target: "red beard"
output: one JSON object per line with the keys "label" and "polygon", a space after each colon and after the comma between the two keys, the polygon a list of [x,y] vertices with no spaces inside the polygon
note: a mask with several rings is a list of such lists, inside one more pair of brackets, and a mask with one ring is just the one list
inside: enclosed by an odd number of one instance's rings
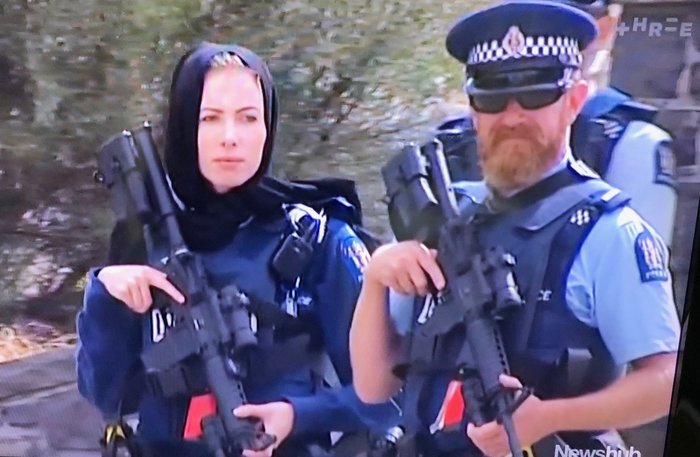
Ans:
{"label": "red beard", "polygon": [[498,190],[504,192],[525,188],[535,183],[558,161],[565,134],[565,129],[557,129],[556,132],[563,132],[555,137],[547,138],[537,125],[527,125],[523,123],[512,127],[496,127],[482,135],[478,135],[480,161],[483,173],[488,183]]}

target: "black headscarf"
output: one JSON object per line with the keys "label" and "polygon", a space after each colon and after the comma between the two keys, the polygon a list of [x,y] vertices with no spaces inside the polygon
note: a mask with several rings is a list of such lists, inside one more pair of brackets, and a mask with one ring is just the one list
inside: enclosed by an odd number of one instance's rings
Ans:
{"label": "black headscarf", "polygon": [[[205,42],[188,51],[179,61],[174,71],[170,90],[169,105],[165,136],[165,165],[175,193],[185,207],[178,215],[179,224],[188,247],[196,251],[214,251],[228,244],[233,238],[239,225],[251,217],[274,218],[282,214],[282,204],[287,203],[301,203],[317,207],[336,197],[343,197],[354,207],[354,211],[343,211],[337,215],[351,224],[361,224],[361,209],[354,182],[349,180],[329,178],[314,180],[287,182],[268,175],[274,146],[278,117],[278,104],[272,77],[266,64],[259,56],[244,47]],[[250,179],[240,186],[219,195],[199,170],[197,144],[199,116],[204,80],[213,58],[222,53],[230,53],[239,57],[245,65],[259,76],[263,93],[265,126],[267,131],[260,167]],[[122,264],[126,252],[133,251],[133,243],[128,250],[123,244],[118,232],[130,232],[118,225],[113,233],[110,249],[110,261]]]}

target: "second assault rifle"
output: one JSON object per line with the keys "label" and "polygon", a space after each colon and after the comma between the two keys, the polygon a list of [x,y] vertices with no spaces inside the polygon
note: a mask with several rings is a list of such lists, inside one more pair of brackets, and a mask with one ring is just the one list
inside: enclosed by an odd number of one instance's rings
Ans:
{"label": "second assault rifle", "polygon": [[148,379],[163,379],[158,384],[163,396],[174,395],[187,384],[187,377],[182,375],[182,366],[186,363],[204,373],[206,385],[215,399],[216,411],[203,417],[200,424],[203,438],[211,453],[216,457],[239,457],[243,449],[261,450],[273,443],[276,438],[265,433],[259,420],[236,418],[232,411],[247,401],[241,384],[246,375],[246,357],[257,344],[257,338],[251,327],[248,297],[233,285],[217,290],[210,286],[201,258],[186,247],[177,223],[173,198],[151,134],[150,125],[146,124],[132,133],[126,131],[109,139],[100,149],[98,161],[98,179],[110,190],[112,206],[118,222],[137,219],[142,227],[149,265],[168,274],[168,279],[177,286],[186,298],[184,305],[175,304],[162,294],[155,294],[154,306],[167,308],[170,327],[161,341],[145,349],[141,357]]}
{"label": "second assault rifle", "polygon": [[514,258],[499,247],[480,247],[473,220],[476,204],[460,212],[452,186],[440,142],[436,140],[421,147],[412,144],[407,146],[382,169],[389,202],[390,223],[398,240],[416,239],[431,247],[437,247],[437,259],[445,276],[447,288],[438,299],[428,301],[412,331],[408,364],[394,368],[396,373],[407,378],[405,392],[409,417],[417,411],[421,388],[420,377],[438,370],[452,372],[454,379],[460,381],[465,411],[471,421],[479,425],[495,420],[504,425],[507,434],[512,457],[524,457],[511,415],[530,393],[526,389],[517,397],[500,383],[499,376],[510,372],[497,321],[523,304],[513,277]]}

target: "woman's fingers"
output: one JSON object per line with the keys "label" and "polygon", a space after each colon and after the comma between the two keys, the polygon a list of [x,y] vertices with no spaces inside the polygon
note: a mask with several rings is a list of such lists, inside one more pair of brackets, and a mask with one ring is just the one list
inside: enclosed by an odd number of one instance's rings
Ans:
{"label": "woman's fingers", "polygon": [[98,278],[113,297],[122,301],[132,310],[139,313],[144,313],[150,308],[153,302],[153,297],[150,287],[154,287],[161,290],[178,303],[184,303],[185,297],[167,278],[166,274],[152,267],[143,265],[117,265],[103,268],[98,274]]}
{"label": "woman's fingers", "polygon": [[146,277],[150,285],[163,291],[175,301],[180,304],[184,303],[185,299],[184,295],[167,279],[167,275],[159,271],[152,268],[149,268],[146,273]]}
{"label": "woman's fingers", "polygon": [[147,283],[145,280],[140,282],[138,289],[138,294],[140,302],[139,305],[139,309],[143,310],[142,312],[147,311],[151,306],[153,302],[152,296],[148,282]]}

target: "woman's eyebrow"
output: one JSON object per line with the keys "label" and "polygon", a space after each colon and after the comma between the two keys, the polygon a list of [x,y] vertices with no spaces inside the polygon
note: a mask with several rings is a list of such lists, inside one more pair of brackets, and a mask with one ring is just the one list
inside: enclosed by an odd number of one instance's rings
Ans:
{"label": "woman's eyebrow", "polygon": [[[224,110],[220,108],[216,107],[206,106],[204,106],[200,108],[200,112],[207,111],[223,112]],[[244,106],[237,109],[236,108],[236,112],[238,112],[250,110],[261,111],[258,107],[250,105],[251,106]]]}

